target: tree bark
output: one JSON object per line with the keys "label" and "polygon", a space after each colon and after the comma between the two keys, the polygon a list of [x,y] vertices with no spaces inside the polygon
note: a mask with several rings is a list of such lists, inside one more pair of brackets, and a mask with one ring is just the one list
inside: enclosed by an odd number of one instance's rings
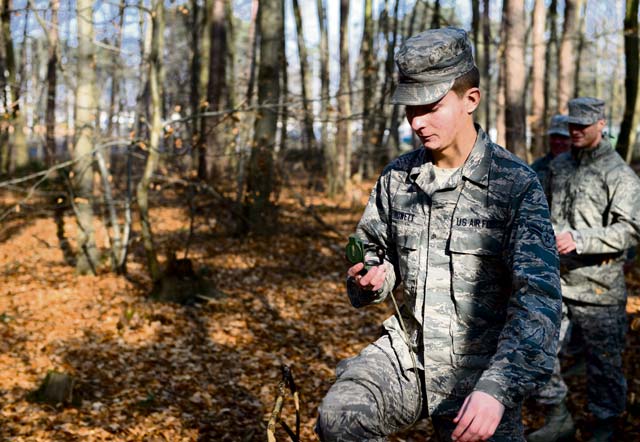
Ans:
{"label": "tree bark", "polygon": [[[547,25],[549,36],[549,40],[546,46],[545,57],[545,66],[547,73],[544,77],[544,108],[543,129],[546,134],[547,127],[552,115],[552,109],[554,109],[551,104],[551,94],[554,85],[551,82],[551,77],[557,77],[551,74],[553,67],[557,69],[558,51],[557,14],[557,0],[551,0],[548,10],[547,19]],[[551,66],[553,61],[555,66]]]}
{"label": "tree bark", "polygon": [[300,62],[301,94],[302,95],[304,118],[303,116],[303,140],[307,153],[306,157],[307,161],[307,166],[311,166],[309,160],[317,155],[315,144],[315,136],[313,128],[313,113],[309,101],[308,95],[310,90],[309,85],[309,80],[308,76],[309,70],[307,50],[305,42],[300,9],[298,0],[293,0],[293,8],[296,25],[298,50]]}
{"label": "tree bark", "polygon": [[545,152],[544,95],[545,59],[545,43],[544,39],[545,25],[545,4],[544,0],[535,0],[533,15],[532,46],[533,46],[532,62],[531,97],[531,116],[530,121],[533,137],[531,145],[532,156],[534,159],[543,156]]}
{"label": "tree bark", "polygon": [[161,274],[154,243],[151,222],[149,215],[149,202],[148,191],[152,184],[152,177],[158,165],[160,142],[162,135],[162,104],[161,93],[162,83],[160,83],[162,56],[164,49],[164,29],[165,25],[164,14],[164,0],[153,0],[151,22],[151,48],[149,56],[149,86],[151,101],[151,122],[148,155],[143,175],[137,186],[137,199],[140,217],[142,238],[146,256],[148,271],[153,282],[159,281]]}
{"label": "tree bark", "polygon": [[633,148],[631,141],[631,136],[632,132],[636,132],[636,125],[634,125],[636,105],[637,105],[639,62],[638,10],[639,6],[639,0],[626,0],[626,12],[624,22],[624,46],[626,63],[625,76],[625,103],[624,114],[616,147],[617,150],[622,157],[629,162],[632,156]]}
{"label": "tree bark", "polygon": [[[210,111],[216,112],[222,109],[221,103],[226,89],[226,79],[225,75],[226,65],[226,35],[224,2],[227,0],[213,0],[213,8],[211,22],[211,40],[209,62],[209,70],[210,74],[207,91],[207,95]],[[217,176],[224,167],[223,146],[223,138],[219,134],[223,131],[219,128],[221,117],[208,117],[203,128],[207,139],[207,150],[212,157],[207,163],[206,170],[201,170],[200,178]]]}
{"label": "tree bark", "polygon": [[491,37],[491,32],[490,9],[489,0],[483,0],[482,22],[483,38],[483,53],[481,82],[484,84],[483,91],[485,95],[484,100],[485,130],[490,130],[492,121],[491,116],[491,99],[492,95],[490,70],[491,64],[491,48],[492,44]]}
{"label": "tree bark", "polygon": [[96,129],[95,125],[97,108],[96,95],[96,83],[92,2],[87,0],[77,0],[78,51],[75,122],[76,142],[73,155],[75,161],[73,169],[74,173],[73,177],[75,198],[73,202],[76,208],[78,227],[78,255],[76,269],[80,274],[95,273],[98,260],[98,253],[95,242],[93,225],[94,219],[92,206],[93,176],[92,157],[95,144]]}
{"label": "tree bark", "polygon": [[567,114],[568,109],[568,102],[574,90],[575,62],[575,45],[579,24],[578,17],[582,0],[565,0],[565,9],[563,30],[558,59],[557,107],[557,113]]}
{"label": "tree bark", "polygon": [[351,129],[349,117],[351,113],[350,100],[349,37],[348,25],[349,13],[349,0],[341,0],[340,7],[340,78],[338,94],[338,124],[336,141],[335,156],[331,162],[332,166],[332,170],[328,177],[328,193],[331,198],[346,191],[349,174],[348,154],[351,148]]}
{"label": "tree bark", "polygon": [[[17,73],[18,69],[11,34],[11,22],[12,0],[3,0],[1,5],[0,18],[2,29],[4,63],[5,75],[5,100],[6,108],[10,116],[10,125],[13,129],[11,138],[9,135],[10,143],[6,150],[4,169],[12,171],[17,167],[24,167],[29,161],[27,144],[24,132],[24,116],[20,106],[20,97],[22,81],[18,82],[18,77]],[[25,19],[25,34],[26,32],[26,25],[29,13],[29,7],[27,4],[27,19]],[[21,62],[25,63],[24,56]]]}
{"label": "tree bark", "polygon": [[440,26],[441,14],[440,0],[435,0],[433,13],[432,17],[431,28],[439,28]]}
{"label": "tree bark", "polygon": [[58,56],[58,18],[59,0],[51,0],[51,25],[50,29],[44,31],[48,33],[48,41],[47,80],[47,93],[45,117],[46,132],[45,139],[45,163],[47,167],[51,167],[55,162],[56,153],[55,128],[55,116],[56,96],[57,78]]}
{"label": "tree bark", "polygon": [[320,104],[320,116],[321,124],[320,149],[324,155],[325,165],[330,161],[328,151],[328,136],[329,116],[328,111],[330,98],[329,95],[329,68],[328,37],[326,11],[323,0],[317,0],[317,7],[320,35],[320,79],[321,83]]}
{"label": "tree bark", "polygon": [[373,108],[372,101],[374,97],[373,93],[376,81],[377,70],[374,66],[374,53],[373,45],[374,41],[373,30],[372,0],[365,0],[364,9],[364,26],[361,47],[361,54],[363,62],[363,67],[362,76],[363,80],[362,103],[362,144],[359,159],[358,175],[362,178],[366,178],[371,174],[372,170],[373,153],[374,121],[372,109]]}
{"label": "tree bark", "polygon": [[258,233],[267,233],[273,230],[276,222],[274,206],[270,198],[274,189],[274,177],[273,154],[276,136],[278,116],[278,106],[280,94],[280,81],[282,50],[281,39],[283,15],[282,0],[274,0],[267,2],[261,2],[259,6],[260,58],[258,77],[258,107],[254,129],[254,138],[249,167],[250,171],[247,182],[247,197],[245,206],[250,229]]}
{"label": "tree bark", "polygon": [[[211,33],[212,29],[213,7],[214,0],[205,0],[202,18],[200,27],[201,33],[200,37],[199,66],[200,70],[198,75],[199,79],[199,96],[200,98],[199,111],[206,111],[210,105],[208,101],[208,89],[210,81],[210,58],[212,54],[211,46],[212,42]],[[207,146],[208,142],[207,135],[207,117],[200,116],[198,123],[196,143],[197,161],[197,175],[199,179],[205,180],[207,176]]]}
{"label": "tree bark", "polygon": [[526,26],[524,15],[524,0],[505,0],[506,8],[506,13],[504,17],[506,26],[505,31],[506,38],[505,53],[505,104],[506,118],[505,123],[507,128],[506,135],[506,148],[523,159],[527,161],[525,106],[525,81],[526,77],[524,49]]}

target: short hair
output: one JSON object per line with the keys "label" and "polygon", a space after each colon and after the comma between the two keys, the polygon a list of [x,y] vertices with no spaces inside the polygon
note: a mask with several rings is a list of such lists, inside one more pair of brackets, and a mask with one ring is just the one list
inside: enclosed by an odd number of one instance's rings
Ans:
{"label": "short hair", "polygon": [[459,77],[455,81],[451,88],[458,96],[458,97],[462,97],[469,89],[479,87],[480,81],[480,74],[476,65],[471,70]]}

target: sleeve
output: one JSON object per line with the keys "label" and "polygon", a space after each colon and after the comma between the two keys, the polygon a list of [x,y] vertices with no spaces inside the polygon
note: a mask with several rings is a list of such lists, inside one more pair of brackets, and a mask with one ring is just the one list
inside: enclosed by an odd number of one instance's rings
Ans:
{"label": "sleeve", "polygon": [[548,380],[553,370],[558,342],[562,300],[558,267],[559,263],[554,235],[544,194],[538,180],[531,180],[527,188],[516,201],[512,210],[512,220],[505,250],[507,264],[511,271],[512,293],[507,306],[507,319],[500,336],[496,352],[474,388],[492,395],[508,408],[516,407],[530,391],[542,387]]}
{"label": "sleeve", "polygon": [[640,180],[631,169],[625,165],[619,172],[609,176],[606,180],[609,191],[608,212],[609,225],[602,227],[578,229],[573,236],[577,246],[577,254],[598,254],[623,252],[630,247],[636,245],[640,237],[640,200],[638,196],[640,192]]}
{"label": "sleeve", "polygon": [[[357,308],[371,304],[382,302],[396,286],[398,267],[395,247],[392,242],[390,208],[390,187],[391,175],[390,171],[386,171],[378,180],[372,191],[362,217],[357,226],[355,235],[367,243],[382,247],[385,251],[384,265],[386,269],[386,277],[382,288],[375,292],[361,289],[352,278],[347,278],[347,293],[353,306]],[[378,259],[373,252],[367,252],[365,258],[366,262],[378,264]]]}

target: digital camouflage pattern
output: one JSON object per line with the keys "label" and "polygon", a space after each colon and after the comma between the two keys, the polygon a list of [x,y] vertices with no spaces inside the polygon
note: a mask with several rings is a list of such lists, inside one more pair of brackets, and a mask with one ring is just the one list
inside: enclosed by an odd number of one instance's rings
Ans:
{"label": "digital camouflage pattern", "polygon": [[[419,370],[423,370],[428,412],[432,417],[455,415],[467,395],[476,389],[490,394],[511,410],[516,410],[526,394],[545,383],[553,370],[560,319],[561,299],[555,241],[544,194],[535,174],[519,159],[490,141],[487,135],[477,126],[478,138],[466,163],[442,185],[438,185],[428,151],[422,148],[401,156],[387,167],[377,182],[356,232],[363,241],[381,246],[386,250],[385,262],[387,277],[381,290],[375,293],[359,290],[355,283],[348,284],[348,293],[353,306],[360,306],[380,302],[402,281],[404,288],[402,316],[410,338],[407,346],[397,316],[390,317],[384,324],[392,352],[407,377],[414,376],[411,352],[416,356]],[[347,404],[356,400],[353,393],[342,396],[335,391],[342,382],[353,381],[341,374],[322,404],[318,426],[333,427],[331,421],[344,420],[335,404]],[[369,422],[380,422],[378,413],[359,417]],[[375,387],[392,396],[394,392],[386,391],[386,382]],[[383,435],[397,431],[389,425]],[[333,406],[328,408],[329,397]]]}
{"label": "digital camouflage pattern", "polygon": [[568,103],[569,110],[568,123],[572,124],[587,125],[587,126],[593,124],[599,120],[605,119],[605,101],[591,97],[580,97],[570,100]]}
{"label": "digital camouflage pattern", "polygon": [[[588,408],[599,420],[621,415],[625,408],[627,384],[623,374],[621,353],[624,345],[627,324],[624,304],[595,306],[578,302],[566,301],[563,306],[563,315],[560,336],[560,346],[565,343],[569,322],[579,326],[581,331],[586,361],[588,381],[587,386]],[[549,405],[558,404],[566,398],[568,390],[561,373],[560,361],[557,359],[551,379],[542,389],[535,393],[537,403]]]}
{"label": "digital camouflage pattern", "polygon": [[547,135],[558,135],[566,137],[570,137],[568,125],[569,118],[567,115],[557,114],[551,118],[549,127],[547,131]]}
{"label": "digital camouflage pattern", "polygon": [[545,186],[550,197],[551,217],[556,232],[571,231],[577,246],[577,253],[561,256],[561,272],[563,296],[569,299],[596,304],[620,304],[626,302],[626,291],[623,270],[626,249],[636,244],[640,235],[640,179],[613,149],[608,139],[604,138],[597,147],[591,150],[577,149],[560,155],[549,165],[549,177]]}
{"label": "digital camouflage pattern", "polygon": [[465,31],[453,27],[428,30],[407,39],[394,58],[399,71],[399,80],[391,100],[392,104],[419,105],[433,103],[444,97],[454,84],[455,79],[470,71],[474,66],[471,44]]}

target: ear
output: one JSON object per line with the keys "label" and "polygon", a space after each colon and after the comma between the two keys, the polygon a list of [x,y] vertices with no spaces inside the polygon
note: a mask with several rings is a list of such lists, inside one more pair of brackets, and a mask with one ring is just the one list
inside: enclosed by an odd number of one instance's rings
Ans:
{"label": "ear", "polygon": [[463,96],[464,102],[465,110],[468,114],[472,114],[476,110],[480,103],[481,99],[481,93],[480,89],[476,87],[472,87],[466,91],[464,97]]}
{"label": "ear", "polygon": [[601,131],[605,128],[606,124],[606,120],[604,119],[599,119],[597,123],[598,130]]}

